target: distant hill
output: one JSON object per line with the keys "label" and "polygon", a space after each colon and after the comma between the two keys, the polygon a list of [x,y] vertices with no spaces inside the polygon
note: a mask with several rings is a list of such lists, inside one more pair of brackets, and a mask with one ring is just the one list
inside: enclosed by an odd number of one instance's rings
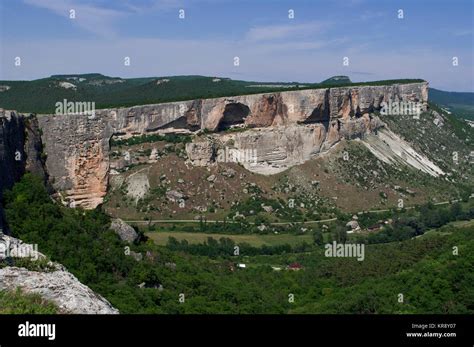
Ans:
{"label": "distant hill", "polygon": [[474,120],[474,93],[470,92],[448,92],[432,88],[429,88],[429,99],[433,102],[439,105],[459,117],[471,120]]}
{"label": "distant hill", "polygon": [[322,84],[335,85],[339,85],[348,84],[352,83],[352,82],[348,76],[334,76],[332,77],[327,79],[320,83]]}
{"label": "distant hill", "polygon": [[96,109],[115,107],[120,107],[204,98],[211,98],[227,96],[251,94],[288,90],[295,90],[339,86],[362,85],[378,85],[399,83],[419,82],[423,80],[395,80],[354,83],[346,76],[336,76],[319,83],[277,82],[260,82],[233,80],[229,78],[198,76],[185,76],[130,78],[110,77],[97,73],[83,74],[55,75],[50,77],[31,81],[0,81],[0,108],[17,110],[21,112],[38,113],[55,113],[55,103],[66,99],[70,101],[84,101],[95,102]]}

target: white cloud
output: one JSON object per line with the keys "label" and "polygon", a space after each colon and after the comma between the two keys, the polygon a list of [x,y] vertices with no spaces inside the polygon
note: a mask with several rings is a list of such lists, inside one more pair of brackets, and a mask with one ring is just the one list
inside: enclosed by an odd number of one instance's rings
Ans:
{"label": "white cloud", "polygon": [[[116,21],[126,15],[126,12],[107,8],[103,8],[91,3],[87,4],[69,0],[23,0],[26,4],[46,9],[62,17],[66,18],[83,29],[102,37],[113,37],[116,35],[115,26]],[[75,10],[75,18],[70,20],[70,11]]]}
{"label": "white cloud", "polygon": [[135,13],[142,14],[148,13],[151,11],[164,11],[177,8],[184,7],[184,3],[183,0],[151,0],[147,3],[142,3],[138,5],[136,0],[120,0],[120,4],[124,7],[130,10]]}
{"label": "white cloud", "polygon": [[309,23],[297,24],[273,25],[266,26],[262,26],[254,27],[249,30],[246,35],[246,39],[250,41],[263,41],[274,40],[299,37],[297,38],[306,37],[319,32],[326,27],[327,27],[327,23],[317,22],[307,22]]}
{"label": "white cloud", "polygon": [[[117,29],[120,20],[124,20],[125,17],[138,14],[146,14],[152,11],[166,11],[179,8],[183,6],[183,0],[152,0],[147,3],[138,3],[131,0],[115,0],[116,9],[102,7],[93,0],[23,0],[26,4],[45,9],[59,16],[66,18],[83,29],[103,38],[112,38],[117,37]],[[70,19],[70,10],[74,10],[76,18]]]}
{"label": "white cloud", "polygon": [[371,20],[383,17],[386,15],[384,12],[378,11],[366,11],[361,14],[360,19],[364,21],[369,20]]}

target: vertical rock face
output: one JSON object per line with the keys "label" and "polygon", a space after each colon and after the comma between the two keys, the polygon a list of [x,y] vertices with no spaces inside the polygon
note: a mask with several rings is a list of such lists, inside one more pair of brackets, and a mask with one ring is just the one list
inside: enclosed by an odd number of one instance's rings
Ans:
{"label": "vertical rock face", "polygon": [[252,108],[251,114],[248,118],[244,118],[243,122],[247,125],[253,127],[268,127],[272,125],[279,120],[283,122],[288,118],[288,112],[287,105],[283,103],[282,98],[280,94],[272,94],[274,95],[263,96],[256,101]]}
{"label": "vertical rock face", "polygon": [[167,128],[183,129],[192,130],[200,127],[200,101],[194,100],[161,104],[153,105],[137,106],[129,108],[124,108],[100,110],[96,111],[96,116],[93,120],[99,122],[105,118],[110,122],[110,126],[118,133],[128,136],[148,133],[157,130]]}
{"label": "vertical rock face", "polygon": [[[98,110],[94,117],[85,115],[43,115],[38,117],[39,126],[43,131],[42,139],[47,158],[46,163],[51,183],[68,203],[92,209],[102,202],[107,190],[109,166],[110,138],[114,136],[123,137],[161,132],[190,132],[202,129],[214,132],[237,126],[261,129],[234,135],[235,144],[243,149],[251,145],[259,148],[261,158],[258,166],[261,172],[280,171],[331,147],[343,138],[360,137],[380,126],[380,122],[369,114],[381,107],[382,101],[417,101],[426,106],[428,83],[407,84],[382,86],[362,86],[304,90],[187,101],[113,109]],[[206,144],[195,144],[187,147],[191,161],[203,166],[217,154],[215,148]]]}
{"label": "vertical rock face", "polygon": [[279,173],[295,165],[301,164],[329,149],[342,139],[362,138],[383,125],[377,117],[367,113],[360,117],[351,119],[343,122],[337,120],[333,123],[292,124],[283,126],[263,127],[235,133],[213,134],[208,140],[187,144],[186,149],[188,157],[193,165],[202,166],[210,165],[218,161],[237,161],[250,171],[266,175]]}
{"label": "vertical rock face", "polygon": [[15,160],[15,154],[18,150],[20,154],[24,154],[23,147],[25,139],[24,132],[24,126],[22,118],[16,117],[14,113],[2,110],[0,112],[0,227],[1,229],[5,228],[5,223],[1,201],[2,191],[10,188],[13,186],[14,182],[18,180],[24,172],[24,161],[19,161]]}
{"label": "vertical rock face", "polygon": [[24,145],[24,150],[26,155],[25,162],[25,169],[27,172],[31,172],[42,178],[45,181],[47,177],[44,160],[42,156],[43,152],[43,146],[41,138],[41,132],[39,126],[37,117],[28,117],[25,121],[25,133],[26,137]]}
{"label": "vertical rock face", "polygon": [[361,115],[381,108],[381,102],[398,101],[406,101],[419,102],[423,105],[422,110],[426,110],[428,98],[428,83],[397,84],[384,86],[367,86],[331,88],[329,93],[330,113],[331,120],[338,119],[346,119],[350,117]]}
{"label": "vertical rock face", "polygon": [[[225,98],[207,99],[203,100],[202,117],[202,128],[212,131],[223,130],[233,125],[240,124],[250,127],[266,127],[302,123],[320,122],[329,120],[329,108],[328,101],[329,89],[310,89],[312,90],[291,91],[275,93],[247,95]],[[232,113],[235,118],[233,123],[229,125],[229,113]]]}
{"label": "vertical rock face", "polygon": [[41,177],[45,178],[45,174],[43,164],[41,161],[41,141],[39,133],[38,125],[34,117],[26,117],[18,115],[14,112],[0,109],[0,229],[6,229],[1,202],[1,196],[3,191],[12,187],[14,183],[20,179],[23,174],[27,171],[33,172]]}
{"label": "vertical rock face", "polygon": [[[71,206],[82,206],[86,208],[93,208],[102,202],[107,190],[109,163],[109,140],[113,133],[113,129],[109,123],[114,117],[114,113],[101,117],[88,118],[88,116],[78,115],[38,116],[38,121],[43,133],[42,138],[47,156],[46,162],[48,173],[52,179],[51,182],[53,186]],[[141,123],[139,118],[136,123]]]}
{"label": "vertical rock face", "polygon": [[25,154],[24,150],[25,138],[25,123],[23,117],[19,117],[13,112],[0,110],[0,191],[11,187],[21,176],[24,172],[25,168]]}
{"label": "vertical rock face", "polygon": [[[316,90],[313,90],[297,92],[290,92],[282,93],[282,98],[285,105],[287,105],[288,113],[288,117],[286,121],[289,123],[314,123],[325,122],[329,120],[329,89],[320,89]],[[277,122],[278,125],[283,125],[286,123],[283,119]],[[302,100],[300,93],[305,96]]]}
{"label": "vertical rock face", "polygon": [[270,127],[255,129],[244,132],[226,135],[221,140],[226,143],[228,139],[232,139],[235,147],[234,157],[247,169],[253,172],[264,174],[275,174],[285,170],[292,166],[301,164],[310,159],[321,151],[324,142],[326,138],[326,131],[324,125],[320,124],[313,124],[305,126],[294,124],[287,126]]}

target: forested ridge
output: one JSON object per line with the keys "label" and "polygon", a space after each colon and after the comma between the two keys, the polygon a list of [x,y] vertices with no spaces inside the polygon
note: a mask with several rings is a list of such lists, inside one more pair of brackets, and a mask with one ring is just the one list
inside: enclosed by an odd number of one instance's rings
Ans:
{"label": "forested ridge", "polygon": [[[269,255],[256,254],[246,255],[244,250],[238,255],[219,253],[212,257],[187,250],[156,245],[142,235],[140,242],[131,246],[131,250],[143,254],[143,260],[138,261],[128,254],[127,247],[109,228],[109,218],[98,209],[91,211],[61,207],[51,199],[39,178],[27,173],[12,189],[4,194],[6,216],[14,236],[30,243],[38,243],[40,251],[55,261],[60,262],[82,282],[106,298],[123,313],[472,313],[474,309],[474,228],[472,224],[460,225],[446,225],[435,230],[426,229],[416,237],[409,233],[396,239],[379,240],[392,242],[366,244],[364,262],[353,258],[329,258],[324,256],[324,247],[316,242],[303,252],[296,253],[289,249]],[[300,263],[301,271],[285,270],[286,265]],[[209,243],[206,247],[219,246],[224,240]],[[236,263],[247,263],[246,269],[237,268]],[[403,303],[399,303],[399,294],[403,294]],[[289,294],[294,295],[294,301],[290,303]],[[276,272],[271,266],[282,268]],[[458,251],[456,256],[453,251],[454,246]]]}
{"label": "forested ridge", "polygon": [[[423,82],[419,79],[402,79],[353,83],[349,80],[338,82],[329,79],[321,83],[275,82],[254,82],[202,76],[182,76],[133,78],[125,79],[97,74],[84,74],[82,75],[54,75],[50,77],[29,81],[0,81],[0,85],[8,86],[8,89],[0,93],[0,107],[7,109],[13,109],[20,112],[41,113],[55,113],[56,102],[62,102],[64,98],[70,101],[87,101],[94,102],[97,109],[117,107],[122,107],[178,101],[250,94],[277,92],[289,90],[294,90],[362,85],[385,85]],[[65,82],[71,84],[74,88],[65,88],[60,84]]]}

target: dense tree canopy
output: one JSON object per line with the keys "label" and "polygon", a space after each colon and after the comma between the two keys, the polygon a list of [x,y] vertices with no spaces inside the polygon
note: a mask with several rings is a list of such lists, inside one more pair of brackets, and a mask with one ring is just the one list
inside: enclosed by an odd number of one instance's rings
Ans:
{"label": "dense tree canopy", "polygon": [[[13,235],[31,243],[38,243],[40,251],[64,265],[84,283],[105,297],[123,313],[452,313],[472,313],[474,309],[474,234],[472,226],[462,227],[446,226],[434,232],[424,233],[430,228],[435,228],[459,217],[470,217],[472,211],[454,206],[441,212],[432,206],[424,207],[418,218],[400,218],[389,228],[366,239],[364,262],[349,258],[325,257],[320,235],[321,231],[315,230],[314,245],[306,245],[304,249],[294,249],[289,246],[258,248],[241,245],[238,257],[233,254],[234,243],[228,239],[208,239],[205,244],[195,245],[171,239],[167,247],[156,246],[149,240],[130,246],[130,251],[143,254],[143,260],[135,260],[124,243],[109,228],[109,218],[99,210],[87,211],[62,207],[49,197],[40,179],[28,174],[11,190],[4,194],[6,216]],[[286,270],[287,265],[298,263],[302,266],[299,271]],[[331,233],[342,242],[342,231],[336,228]],[[288,302],[289,293],[295,294],[295,303]],[[398,303],[398,293],[404,294],[404,303]],[[246,263],[246,269],[239,268],[236,263]],[[460,250],[458,255],[453,254],[454,245]],[[184,303],[179,302],[179,294],[184,294]],[[378,244],[374,241],[391,241]]]}

